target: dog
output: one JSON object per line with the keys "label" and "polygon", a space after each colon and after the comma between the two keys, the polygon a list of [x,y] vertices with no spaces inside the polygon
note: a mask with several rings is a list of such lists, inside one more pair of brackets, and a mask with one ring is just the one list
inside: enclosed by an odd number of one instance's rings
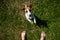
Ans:
{"label": "dog", "polygon": [[31,6],[25,5],[25,8],[22,10],[25,10],[25,16],[26,18],[31,24],[35,23],[36,25],[36,19],[34,15],[31,11]]}

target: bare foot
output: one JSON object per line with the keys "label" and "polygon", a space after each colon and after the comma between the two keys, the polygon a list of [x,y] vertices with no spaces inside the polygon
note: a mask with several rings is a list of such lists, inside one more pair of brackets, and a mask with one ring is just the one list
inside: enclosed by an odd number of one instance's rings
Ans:
{"label": "bare foot", "polygon": [[42,31],[41,35],[41,39],[39,40],[44,40],[46,35],[44,31]]}
{"label": "bare foot", "polygon": [[22,40],[25,40],[25,37],[26,31],[23,31],[21,34]]}

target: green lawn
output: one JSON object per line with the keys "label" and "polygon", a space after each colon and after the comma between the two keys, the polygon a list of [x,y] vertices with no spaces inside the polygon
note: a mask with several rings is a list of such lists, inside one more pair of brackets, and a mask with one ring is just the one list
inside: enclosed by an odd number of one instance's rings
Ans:
{"label": "green lawn", "polygon": [[21,32],[24,30],[26,30],[27,34],[27,39],[30,40],[39,40],[41,32],[43,29],[46,33],[46,40],[60,40],[60,0],[30,0],[30,1],[32,5],[32,12],[41,20],[45,20],[43,21],[48,20],[46,21],[47,25],[47,28],[45,25],[43,28],[43,25],[40,25],[40,28],[38,25],[34,24],[33,25],[31,24],[25,19],[24,13],[21,9],[25,6],[23,4],[29,0],[0,0],[0,40],[21,40]]}

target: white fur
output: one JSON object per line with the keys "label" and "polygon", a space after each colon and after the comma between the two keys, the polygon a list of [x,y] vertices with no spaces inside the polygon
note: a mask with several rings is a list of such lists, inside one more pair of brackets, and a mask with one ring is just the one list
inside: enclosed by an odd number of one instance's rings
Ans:
{"label": "white fur", "polygon": [[[34,15],[28,10],[26,11],[28,12],[25,12],[26,19],[32,24],[35,23],[36,25],[36,19]],[[31,17],[28,15],[33,15]],[[33,20],[29,20],[32,18],[33,18]]]}

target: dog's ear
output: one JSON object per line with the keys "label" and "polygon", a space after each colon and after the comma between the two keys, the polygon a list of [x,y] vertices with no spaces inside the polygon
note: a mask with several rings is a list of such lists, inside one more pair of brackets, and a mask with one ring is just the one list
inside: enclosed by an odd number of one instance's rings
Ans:
{"label": "dog's ear", "polygon": [[32,5],[29,5],[30,8],[32,8]]}
{"label": "dog's ear", "polygon": [[32,5],[30,4],[26,7],[28,7],[32,8]]}
{"label": "dog's ear", "polygon": [[26,9],[24,8],[20,9],[24,11]]}
{"label": "dog's ear", "polygon": [[32,8],[32,5],[27,6],[30,8],[30,12]]}

